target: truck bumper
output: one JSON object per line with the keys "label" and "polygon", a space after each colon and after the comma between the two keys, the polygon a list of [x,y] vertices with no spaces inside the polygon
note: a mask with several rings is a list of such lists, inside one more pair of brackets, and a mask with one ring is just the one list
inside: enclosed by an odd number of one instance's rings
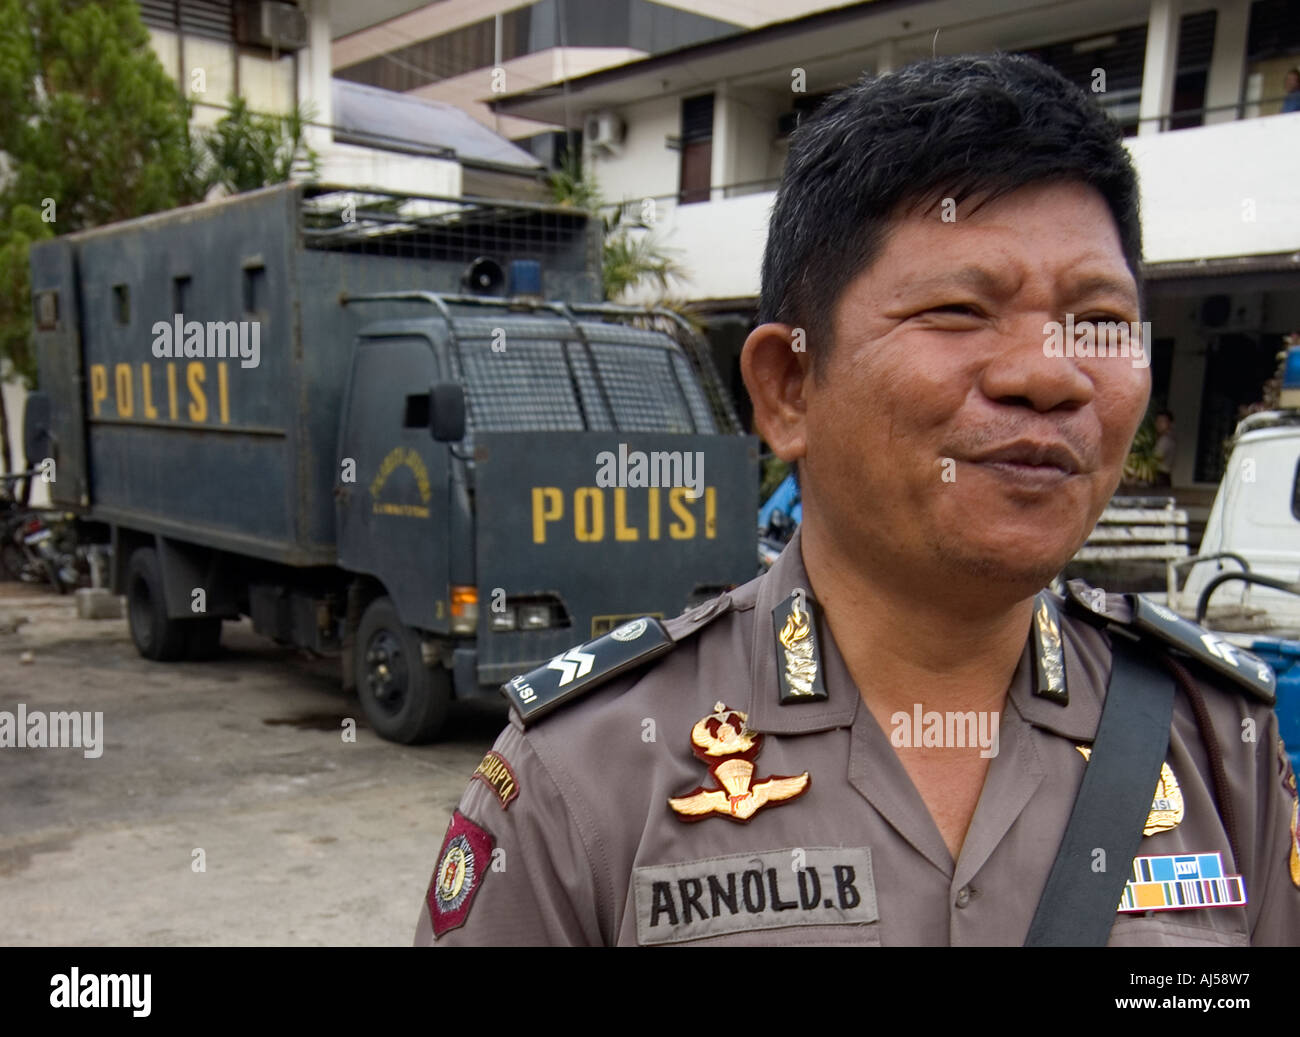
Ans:
{"label": "truck bumper", "polygon": [[480,667],[476,647],[459,647],[453,650],[453,676],[455,697],[462,700],[473,699],[487,700],[498,699],[504,706],[507,700],[500,694],[500,685],[514,676],[527,671],[537,664],[507,663]]}

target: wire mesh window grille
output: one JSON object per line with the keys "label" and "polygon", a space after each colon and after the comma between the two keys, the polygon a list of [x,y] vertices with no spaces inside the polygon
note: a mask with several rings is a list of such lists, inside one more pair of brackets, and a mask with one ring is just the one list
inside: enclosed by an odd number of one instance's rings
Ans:
{"label": "wire mesh window grille", "polygon": [[305,190],[302,211],[302,234],[306,247],[372,255],[468,262],[481,255],[508,255],[512,258],[544,258],[568,253],[587,235],[587,213],[578,210],[565,211],[547,207],[407,196],[328,188],[321,191]]}

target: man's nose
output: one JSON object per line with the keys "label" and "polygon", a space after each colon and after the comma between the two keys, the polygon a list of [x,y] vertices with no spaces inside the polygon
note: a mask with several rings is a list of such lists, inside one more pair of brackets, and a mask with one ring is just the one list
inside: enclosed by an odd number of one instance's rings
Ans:
{"label": "man's nose", "polygon": [[[1026,314],[1005,325],[998,340],[992,346],[980,379],[981,390],[989,400],[1008,405],[1029,407],[1037,412],[1044,413],[1060,408],[1071,410],[1084,406],[1092,400],[1095,390],[1094,383],[1073,355],[1064,332],[1053,342],[1048,324],[1055,318],[1041,312],[1036,315]],[[1054,349],[1056,342],[1063,343],[1064,349]]]}

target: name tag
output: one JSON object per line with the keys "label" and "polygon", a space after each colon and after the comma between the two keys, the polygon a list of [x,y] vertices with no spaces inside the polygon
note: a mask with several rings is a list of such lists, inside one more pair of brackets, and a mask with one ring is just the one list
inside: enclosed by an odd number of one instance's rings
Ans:
{"label": "name tag", "polygon": [[634,890],[639,944],[666,944],[752,930],[819,925],[862,925],[879,920],[869,848],[790,848],[732,855],[680,863],[640,867],[634,870]]}

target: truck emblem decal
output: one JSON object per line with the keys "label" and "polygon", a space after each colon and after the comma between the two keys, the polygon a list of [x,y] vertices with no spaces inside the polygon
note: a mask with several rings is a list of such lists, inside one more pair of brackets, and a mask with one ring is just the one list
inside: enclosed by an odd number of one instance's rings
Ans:
{"label": "truck emblem decal", "polygon": [[[428,507],[431,497],[431,486],[427,469],[419,453],[412,448],[396,447],[386,455],[369,487],[374,514],[400,515],[409,517],[428,518],[430,513]],[[407,467],[413,475],[421,504],[381,502],[378,497],[391,475],[401,466]]]}
{"label": "truck emblem decal", "polygon": [[547,664],[547,668],[558,670],[563,674],[557,685],[563,687],[578,677],[584,676],[589,673],[595,660],[594,654],[585,653],[575,647],[557,656]]}

